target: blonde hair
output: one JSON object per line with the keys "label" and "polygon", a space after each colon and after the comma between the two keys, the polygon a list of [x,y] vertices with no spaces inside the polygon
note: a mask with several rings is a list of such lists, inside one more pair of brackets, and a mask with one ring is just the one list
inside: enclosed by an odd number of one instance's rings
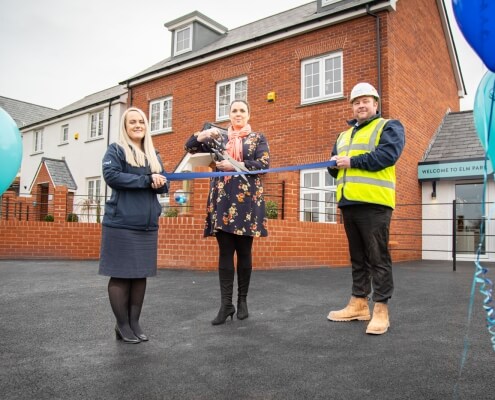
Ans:
{"label": "blonde hair", "polygon": [[[145,167],[147,158],[152,173],[159,173],[163,171],[162,167],[158,159],[149,130],[149,124],[146,116],[142,110],[134,107],[129,107],[123,114],[121,118],[120,127],[119,143],[123,148],[125,152],[126,162],[132,166],[137,167]],[[143,141],[144,152],[132,142],[126,130],[126,124],[125,126],[127,115],[133,111],[138,112],[144,121],[145,127],[145,135]]]}

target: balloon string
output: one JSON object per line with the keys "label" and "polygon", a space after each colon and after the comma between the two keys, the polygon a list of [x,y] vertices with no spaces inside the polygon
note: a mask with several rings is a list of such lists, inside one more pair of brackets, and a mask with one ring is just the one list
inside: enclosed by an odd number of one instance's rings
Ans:
{"label": "balloon string", "polygon": [[[492,345],[492,348],[495,352],[495,312],[493,306],[489,305],[493,302],[492,291],[493,293],[493,282],[487,276],[488,269],[481,265],[480,258],[485,237],[485,218],[484,213],[486,204],[485,201],[487,189],[488,153],[485,151],[483,177],[483,190],[481,210],[483,215],[480,227],[480,238],[476,253],[475,270],[471,287],[469,304],[468,308],[467,325],[460,365],[458,380],[454,388],[453,400],[458,399],[459,391],[459,383],[467,357],[469,346],[469,330],[471,325],[476,285],[480,284],[480,292],[484,297],[483,304],[486,314],[487,327],[488,331],[491,336],[490,340]],[[486,141],[486,149],[489,145],[489,140],[492,121],[495,105],[495,80],[491,94],[491,101],[492,101],[488,123]],[[495,209],[495,203],[490,208],[488,216],[488,220],[492,220],[492,215]],[[492,161],[492,167],[494,166]]]}

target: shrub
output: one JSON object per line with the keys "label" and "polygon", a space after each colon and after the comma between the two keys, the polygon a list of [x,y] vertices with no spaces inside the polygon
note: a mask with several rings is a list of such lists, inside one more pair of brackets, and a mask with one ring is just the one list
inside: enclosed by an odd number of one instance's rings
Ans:
{"label": "shrub", "polygon": [[49,222],[53,222],[54,220],[54,216],[49,214],[44,217],[44,221]]}
{"label": "shrub", "polygon": [[278,205],[275,201],[269,200],[265,203],[267,219],[268,218],[271,219],[277,219],[278,217]]}
{"label": "shrub", "polygon": [[67,216],[67,222],[78,222],[78,218],[77,214],[73,213],[69,213]]}
{"label": "shrub", "polygon": [[177,217],[179,213],[177,208],[169,208],[164,212],[163,216],[168,217]]}

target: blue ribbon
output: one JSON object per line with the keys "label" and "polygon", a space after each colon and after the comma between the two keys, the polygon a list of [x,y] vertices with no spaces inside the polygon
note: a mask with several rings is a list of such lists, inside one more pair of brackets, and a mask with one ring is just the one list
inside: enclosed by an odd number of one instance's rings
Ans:
{"label": "blue ribbon", "polygon": [[305,164],[292,166],[273,168],[263,170],[245,171],[212,172],[194,172],[172,173],[162,173],[168,181],[189,180],[195,179],[228,176],[248,174],[248,175],[259,174],[273,173],[306,169],[317,169],[337,166],[336,165],[336,161],[334,160],[324,162]]}

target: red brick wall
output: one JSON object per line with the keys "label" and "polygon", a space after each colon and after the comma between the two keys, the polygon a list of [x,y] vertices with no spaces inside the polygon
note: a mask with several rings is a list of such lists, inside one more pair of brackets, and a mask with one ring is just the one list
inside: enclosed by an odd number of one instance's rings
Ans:
{"label": "red brick wall", "polygon": [[[319,267],[349,266],[348,247],[343,224],[327,224],[298,221],[298,212],[290,205],[297,201],[298,189],[297,184],[288,184],[286,189],[288,210],[285,220],[268,220],[269,237],[254,239],[253,262],[255,269],[273,269]],[[64,207],[67,202],[67,188],[57,187],[54,191],[54,222],[0,220],[0,259],[46,259],[97,260],[99,256],[101,236],[101,224],[66,222],[66,216],[70,209]],[[218,253],[216,240],[212,237],[203,238],[203,234],[207,188],[209,184],[207,179],[194,180],[191,189],[191,199],[192,211],[178,217],[161,217],[158,244],[158,267],[163,268],[209,270],[216,270]],[[394,260],[399,259],[401,252],[392,252]]]}

